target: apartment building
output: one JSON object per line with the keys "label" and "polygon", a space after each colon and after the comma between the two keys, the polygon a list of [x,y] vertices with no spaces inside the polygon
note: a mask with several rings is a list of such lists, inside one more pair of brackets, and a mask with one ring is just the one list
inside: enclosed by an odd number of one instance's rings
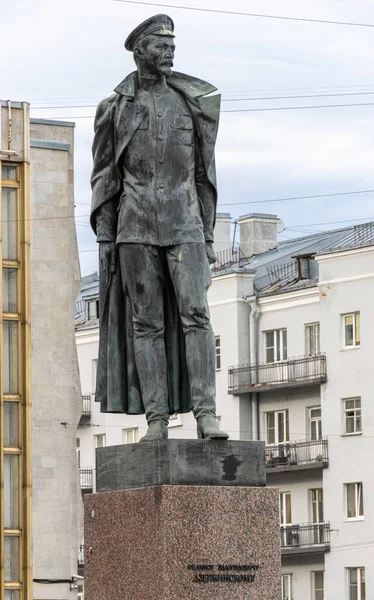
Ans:
{"label": "apartment building", "polygon": [[0,250],[3,274],[0,280],[0,304],[2,308],[0,335],[1,378],[0,383],[0,598],[6,600],[72,600],[77,597],[75,580],[77,547],[77,485],[75,448],[76,428],[80,414],[80,386],[76,353],[74,326],[74,305],[80,286],[79,264],[74,221],[73,165],[74,124],[70,123],[30,119],[28,103],[0,101],[0,173],[1,221]]}
{"label": "apartment building", "polygon": [[[220,423],[233,439],[266,441],[267,483],[279,489],[280,523],[280,542],[282,550],[282,600],[366,600],[374,596],[374,579],[370,567],[374,559],[374,505],[371,499],[374,480],[371,459],[374,452],[374,411],[371,400],[373,377],[370,340],[374,327],[372,300],[374,296],[374,222],[281,242],[276,239],[282,224],[275,215],[251,214],[239,219],[240,245],[233,250],[229,232],[229,215],[218,216],[219,252],[209,296],[212,322],[216,337],[217,413]],[[120,415],[100,415],[93,398],[98,341],[97,280],[97,274],[84,282],[78,311],[76,336],[85,404],[77,434],[77,449],[81,466],[82,489],[94,489],[94,449],[100,445],[137,442],[145,429],[145,418]],[[191,414],[171,418],[169,436],[183,438],[196,437],[196,426]]]}

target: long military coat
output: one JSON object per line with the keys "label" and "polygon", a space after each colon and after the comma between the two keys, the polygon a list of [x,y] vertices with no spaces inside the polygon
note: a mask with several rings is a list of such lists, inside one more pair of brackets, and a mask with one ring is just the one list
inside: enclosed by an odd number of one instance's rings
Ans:
{"label": "long military coat", "polygon": [[[132,316],[130,301],[126,293],[126,282],[122,280],[118,264],[115,273],[106,273],[100,266],[99,275],[100,335],[96,390],[96,401],[100,402],[102,412],[140,414],[144,411],[134,357]],[[95,120],[95,135],[93,145],[92,201],[91,224],[96,234],[96,212],[103,204],[109,201],[118,206],[122,190],[121,159],[132,137],[146,115],[136,101],[137,87],[137,75],[134,71],[115,88],[116,93],[99,104]],[[205,97],[216,90],[211,84],[184,74],[173,72],[166,82],[182,95],[191,113],[197,140],[200,146],[207,177],[207,184],[217,200],[214,150],[218,128],[220,105],[220,95]],[[192,410],[186,363],[184,340],[177,306],[171,281],[167,281],[164,294],[165,316],[165,342],[168,368],[169,408],[171,414],[186,412]]]}

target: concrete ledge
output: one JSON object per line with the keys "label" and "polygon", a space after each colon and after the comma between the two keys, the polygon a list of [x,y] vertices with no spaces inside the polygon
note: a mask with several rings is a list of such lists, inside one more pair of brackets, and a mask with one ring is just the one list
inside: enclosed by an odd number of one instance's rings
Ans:
{"label": "concrete ledge", "polygon": [[265,457],[265,442],[205,440],[181,440],[173,439],[165,441],[123,445],[100,448],[96,450],[96,492],[103,492],[163,485],[244,486],[266,486]]}
{"label": "concrete ledge", "polygon": [[70,151],[70,144],[65,142],[55,141],[51,141],[36,139],[31,139],[30,142],[30,147],[35,148],[45,149],[49,149],[63,151]]}

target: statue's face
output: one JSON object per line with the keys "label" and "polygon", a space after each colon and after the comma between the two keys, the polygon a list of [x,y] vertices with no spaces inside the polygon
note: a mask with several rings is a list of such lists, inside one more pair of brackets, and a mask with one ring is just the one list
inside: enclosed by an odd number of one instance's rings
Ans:
{"label": "statue's face", "polygon": [[171,74],[173,65],[175,49],[174,38],[167,36],[151,35],[145,38],[142,48],[138,50],[137,56],[141,61],[146,71],[152,75],[159,76],[163,75],[167,76]]}

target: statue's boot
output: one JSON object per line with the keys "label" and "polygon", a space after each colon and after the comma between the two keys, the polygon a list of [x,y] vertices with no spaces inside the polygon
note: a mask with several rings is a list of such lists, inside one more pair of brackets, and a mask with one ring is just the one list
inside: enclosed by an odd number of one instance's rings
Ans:
{"label": "statue's boot", "polygon": [[168,436],[169,409],[165,347],[163,338],[142,337],[135,340],[134,346],[136,363],[144,408],[148,426],[147,432],[139,441],[144,442],[162,440],[166,440]]}
{"label": "statue's boot", "polygon": [[166,440],[168,437],[168,432],[167,423],[163,420],[156,420],[149,423],[148,429],[146,434],[140,440],[140,442],[146,442],[162,440]]}
{"label": "statue's boot", "polygon": [[225,440],[229,438],[228,434],[220,429],[217,423],[216,418],[215,385],[215,360],[214,337],[211,329],[200,329],[187,332],[185,337],[186,345],[187,364],[188,368],[192,400],[193,413],[197,422],[197,431],[199,439],[218,439]]}

